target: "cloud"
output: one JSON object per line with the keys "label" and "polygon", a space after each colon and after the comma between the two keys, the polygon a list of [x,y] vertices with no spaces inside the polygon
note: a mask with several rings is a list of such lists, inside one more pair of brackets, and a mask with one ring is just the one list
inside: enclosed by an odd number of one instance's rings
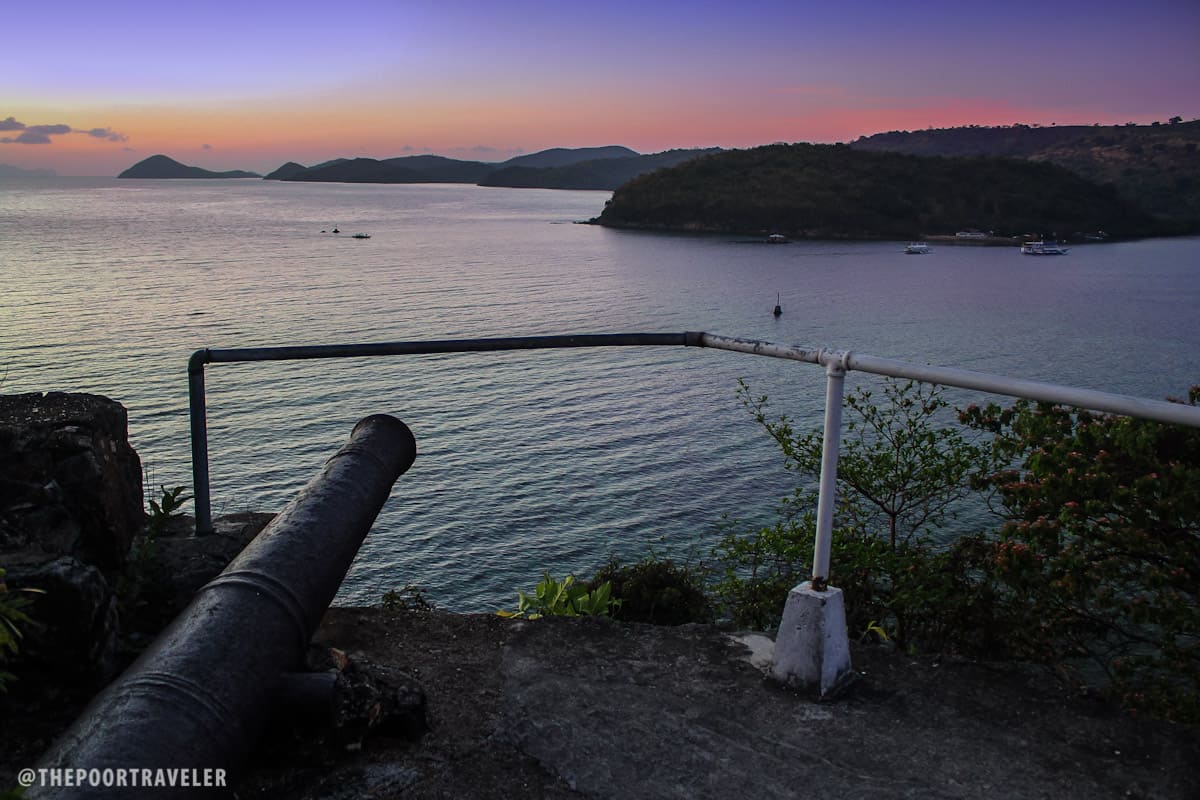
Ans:
{"label": "cloud", "polygon": [[23,131],[17,137],[7,137],[0,139],[0,142],[8,143],[31,144],[51,144],[51,139],[48,133],[28,129]]}
{"label": "cloud", "polygon": [[54,136],[76,133],[113,142],[125,142],[128,137],[109,128],[76,129],[69,125],[61,124],[27,125],[10,116],[0,121],[0,131],[21,131],[17,136],[0,138],[0,143],[31,144],[52,144]]}
{"label": "cloud", "polygon": [[[26,144],[51,144],[51,136],[72,132],[70,126],[59,124],[53,125],[43,125],[23,126],[23,129],[17,128],[11,129],[20,129],[21,133],[15,137],[4,137],[0,142]],[[14,120],[15,125],[22,125]]]}
{"label": "cloud", "polygon": [[127,140],[127,136],[113,131],[109,128],[93,128],[87,131],[78,131],[89,136],[115,142],[122,142]]}

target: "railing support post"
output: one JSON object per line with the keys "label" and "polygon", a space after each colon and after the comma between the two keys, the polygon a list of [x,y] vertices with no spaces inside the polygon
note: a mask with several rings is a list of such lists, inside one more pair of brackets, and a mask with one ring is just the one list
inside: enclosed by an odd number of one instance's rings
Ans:
{"label": "railing support post", "polygon": [[207,350],[198,350],[191,357],[188,364],[189,386],[189,404],[191,448],[193,475],[193,501],[195,512],[195,531],[197,536],[211,534],[214,530],[211,513],[210,477],[209,470],[205,388],[205,364],[207,360]]}
{"label": "railing support post", "polygon": [[835,695],[854,679],[855,674],[851,667],[842,590],[828,585],[839,450],[845,373],[849,353],[823,353],[818,358],[826,365],[827,383],[823,446],[817,521],[811,579],[793,588],[789,593],[775,644],[772,673],[779,681],[810,691],[823,698]]}
{"label": "railing support post", "polygon": [[823,583],[828,579],[830,567],[830,557],[833,523],[833,514],[836,503],[836,488],[844,390],[846,353],[837,353],[825,357],[827,379],[821,469],[819,487],[817,522],[811,578],[818,584]]}

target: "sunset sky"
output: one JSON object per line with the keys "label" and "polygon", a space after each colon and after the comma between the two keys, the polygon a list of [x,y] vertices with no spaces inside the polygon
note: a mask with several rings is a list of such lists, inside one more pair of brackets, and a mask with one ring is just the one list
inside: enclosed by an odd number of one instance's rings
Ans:
{"label": "sunset sky", "polygon": [[0,164],[53,169],[62,175],[111,175],[156,152],[205,168],[269,171],[290,160],[310,164],[340,156],[390,157],[423,152],[492,162],[547,148],[622,144],[647,153],[675,147],[746,147],[778,141],[835,142],[881,131],[974,124],[1145,123],[1200,116],[1200,0],[1000,0],[721,2],[528,2],[357,0],[88,2],[20,0],[0,14]]}

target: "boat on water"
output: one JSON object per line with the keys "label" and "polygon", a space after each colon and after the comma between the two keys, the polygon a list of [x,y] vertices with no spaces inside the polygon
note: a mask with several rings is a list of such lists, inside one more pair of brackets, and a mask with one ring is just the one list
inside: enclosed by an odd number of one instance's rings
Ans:
{"label": "boat on water", "polygon": [[782,234],[775,233],[771,234],[767,237],[767,242],[773,244],[778,244],[787,243],[788,241],[787,237]]}
{"label": "boat on water", "polygon": [[1056,242],[1034,241],[1027,241],[1021,245],[1021,253],[1031,255],[1066,255],[1069,249]]}
{"label": "boat on water", "polygon": [[371,238],[370,234],[364,233],[356,233],[352,235],[352,238],[359,239],[367,239]]}
{"label": "boat on water", "polygon": [[926,254],[931,252],[930,246],[923,242],[916,242],[914,243],[910,243],[905,247],[904,252],[907,254]]}

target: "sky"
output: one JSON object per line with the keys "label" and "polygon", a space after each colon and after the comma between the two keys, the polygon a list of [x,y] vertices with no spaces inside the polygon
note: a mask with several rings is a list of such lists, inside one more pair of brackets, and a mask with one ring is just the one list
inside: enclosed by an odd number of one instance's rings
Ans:
{"label": "sky", "polygon": [[54,170],[61,175],[112,175],[158,152],[206,169],[270,171],[290,160],[309,165],[337,157],[385,158],[426,153],[491,162],[552,147],[625,145],[641,152],[697,147],[748,147],[776,142],[840,142],[882,131],[965,125],[1135,123],[1200,118],[1200,0],[888,0],[815,0],[530,2],[487,0],[288,0],[172,0],[16,0],[0,17],[0,164]]}

